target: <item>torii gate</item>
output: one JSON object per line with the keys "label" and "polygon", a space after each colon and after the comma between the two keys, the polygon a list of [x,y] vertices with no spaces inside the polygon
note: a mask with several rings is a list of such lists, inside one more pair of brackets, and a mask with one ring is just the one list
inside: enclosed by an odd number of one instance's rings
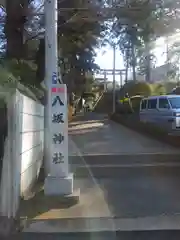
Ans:
{"label": "torii gate", "polygon": [[120,87],[122,87],[123,83],[123,75],[125,74],[126,70],[124,69],[114,69],[116,70],[110,69],[101,69],[97,71],[97,74],[102,75],[103,75],[104,83],[104,88],[105,92],[107,89],[107,83],[106,85],[107,81],[107,77],[108,75],[112,75],[113,77],[113,75],[117,76],[118,74],[119,78]]}

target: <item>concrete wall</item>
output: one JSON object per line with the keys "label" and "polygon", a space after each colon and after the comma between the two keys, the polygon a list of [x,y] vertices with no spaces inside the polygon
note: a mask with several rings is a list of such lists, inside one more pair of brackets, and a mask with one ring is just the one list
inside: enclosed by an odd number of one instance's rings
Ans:
{"label": "concrete wall", "polygon": [[20,154],[21,159],[21,195],[24,195],[28,190],[36,179],[39,173],[40,168],[42,164],[43,154],[44,129],[44,109],[42,105],[38,104],[32,100],[27,97],[21,95],[21,98],[23,102],[21,115],[20,117],[22,121],[22,132],[19,134],[22,136],[20,136],[22,143]]}
{"label": "concrete wall", "polygon": [[8,117],[8,136],[5,142],[5,151],[3,161],[3,165],[1,182],[0,203],[0,214],[4,216],[10,217],[14,217],[17,212],[19,204],[20,196],[24,196],[29,190],[37,178],[40,168],[42,164],[43,154],[43,146],[44,124],[44,110],[43,106],[16,91],[12,96],[7,97]]}

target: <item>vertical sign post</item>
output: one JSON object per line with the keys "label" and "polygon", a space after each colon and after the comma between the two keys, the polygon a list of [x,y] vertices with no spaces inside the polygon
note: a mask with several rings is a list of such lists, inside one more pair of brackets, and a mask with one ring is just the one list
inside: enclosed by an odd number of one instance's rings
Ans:
{"label": "vertical sign post", "polygon": [[45,153],[48,152],[48,153],[45,159],[48,161],[49,174],[45,180],[45,185],[44,189],[46,195],[67,195],[73,193],[73,175],[69,173],[68,158],[68,128],[67,95],[67,89],[65,84],[61,84],[58,78],[58,65],[57,32],[57,0],[46,0],[45,3],[46,34],[46,85],[48,93],[47,94],[47,108],[46,110],[47,124],[45,127],[47,130],[45,140],[46,142],[45,147],[47,147]]}
{"label": "vertical sign post", "polygon": [[106,71],[104,71],[104,91],[107,91],[107,80]]}
{"label": "vertical sign post", "polygon": [[116,76],[115,72],[116,68],[116,46],[117,45],[113,44],[113,113],[115,113],[116,109],[116,79],[115,81]]}

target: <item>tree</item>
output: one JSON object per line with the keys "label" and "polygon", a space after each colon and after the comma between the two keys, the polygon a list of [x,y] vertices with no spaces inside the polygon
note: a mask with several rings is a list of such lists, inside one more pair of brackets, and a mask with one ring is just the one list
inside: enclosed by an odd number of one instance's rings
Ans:
{"label": "tree", "polygon": [[4,29],[6,37],[7,44],[6,49],[6,57],[10,59],[10,58],[23,59],[26,54],[26,46],[24,43],[24,27],[27,20],[28,12],[28,7],[31,1],[32,0],[16,0],[10,1],[12,0],[6,0],[6,14],[5,27]]}
{"label": "tree", "polygon": [[[119,45],[120,49],[123,54],[127,69],[126,72],[128,72],[128,68],[132,66],[133,74],[133,79],[136,80],[136,70],[137,60],[136,62],[137,54],[137,47],[138,47],[143,44],[143,34],[144,36],[143,30],[144,30],[142,26],[146,20],[147,17],[151,15],[151,9],[149,5],[147,8],[148,1],[128,1],[128,3],[126,3],[120,8],[124,8],[124,12],[122,9],[116,11],[115,14],[115,19],[114,23],[112,27],[115,38],[118,38]],[[122,17],[122,13],[123,11],[123,15]]]}
{"label": "tree", "polygon": [[[85,86],[86,78],[86,74],[89,72],[93,72],[98,66],[94,62],[95,53],[94,49],[98,46],[100,38],[103,37],[102,33],[104,30],[103,22],[91,21],[96,14],[98,7],[97,2],[93,1],[84,0],[84,1],[71,0],[71,1],[60,2],[59,8],[62,9],[62,8],[73,9],[64,13],[59,19],[59,40],[61,60],[61,65],[64,65],[63,79],[67,84],[70,92],[78,90],[82,91]],[[86,12],[75,10],[79,8],[84,8],[88,9]]]}
{"label": "tree", "polygon": [[[174,31],[178,26],[180,16],[178,11],[179,7],[179,1],[164,2],[160,0],[151,1],[147,0],[142,1],[136,0],[131,0],[122,4],[121,0],[117,2],[121,4],[121,8],[117,8],[113,16],[114,22],[112,29],[116,38],[119,38],[119,43],[121,51],[125,53],[128,51],[130,53],[124,55],[125,61],[128,55],[128,59],[131,58],[131,61],[128,60],[129,64],[133,66],[133,74],[137,68],[135,60],[138,56],[137,54],[139,47],[145,50],[145,56],[143,62],[147,61],[146,62],[144,72],[146,76],[146,80],[150,81],[151,58],[152,58],[150,50],[151,48],[151,42],[160,36],[167,34]],[[128,31],[133,28],[134,31]],[[131,52],[129,49],[131,44]],[[118,5],[116,1],[115,5]]]}
{"label": "tree", "polygon": [[[98,67],[94,62],[95,53],[94,49],[98,44],[99,38],[101,37],[102,23],[92,22],[84,18],[95,16],[98,5],[95,1],[89,2],[88,0],[80,1],[71,0],[69,1],[59,1],[59,8],[65,8],[68,10],[59,15],[58,26],[59,43],[60,63],[61,67],[64,66],[62,74],[63,74],[63,79],[69,86],[74,85],[74,88],[79,88],[85,84],[85,77],[87,72],[91,72]],[[6,46],[6,58],[11,59],[18,59],[10,66],[16,67],[15,74],[19,73],[22,76],[19,78],[25,80],[22,74],[21,67],[27,69],[28,65],[36,74],[35,81],[30,83],[38,85],[44,80],[45,64],[45,51],[44,28],[44,17],[32,16],[37,12],[43,10],[42,3],[38,0],[35,1],[31,0],[13,0],[13,5],[11,0],[7,0],[6,5],[6,13],[7,15],[5,23],[5,35],[8,43],[2,41]],[[83,12],[77,9],[82,8],[82,3],[87,9],[86,14],[82,17]],[[14,66],[15,62],[18,66]],[[74,89],[70,87],[71,91]]]}
{"label": "tree", "polygon": [[[61,68],[61,73],[63,81],[68,84],[68,89],[70,92],[78,90],[82,91],[86,81],[85,78],[87,72],[91,72],[98,67],[94,62],[95,53],[94,49],[98,44],[101,33],[103,29],[101,23],[93,22],[89,21],[89,18],[92,17],[96,10],[97,4],[96,2],[89,2],[88,0],[84,0],[84,2],[75,0],[68,1],[58,1],[58,8],[62,10],[59,12],[58,25],[59,56],[59,64]],[[37,81],[41,82],[44,80],[45,60],[45,42],[44,38],[39,38],[39,46],[35,56],[35,61],[37,65]],[[34,24],[36,26],[37,32],[44,27],[44,19],[42,18],[40,22],[41,23],[39,27],[37,27],[38,23]],[[88,9],[85,14],[81,11],[77,9],[85,7]],[[35,35],[37,38],[38,34]],[[66,9],[65,11],[62,9]]]}
{"label": "tree", "polygon": [[0,29],[0,58],[2,59],[4,57],[5,51],[5,43],[6,45],[5,40],[5,35],[3,29],[4,31],[4,23],[5,13],[4,8],[0,6],[0,22],[1,20]]}
{"label": "tree", "polygon": [[167,71],[168,78],[178,81],[180,80],[180,65],[179,67],[180,63],[180,41],[178,40],[175,42],[170,46],[169,45],[168,57],[168,61],[167,63],[169,64],[168,73]]}
{"label": "tree", "polygon": [[[138,74],[141,75],[148,77],[147,76],[147,72],[149,68],[155,68],[155,66],[157,59],[155,55],[150,53],[149,52],[148,57],[145,49],[141,47],[142,48],[137,49],[137,66]],[[147,57],[149,58],[147,62]],[[148,62],[148,66],[147,64]],[[149,65],[150,63],[150,67]]]}

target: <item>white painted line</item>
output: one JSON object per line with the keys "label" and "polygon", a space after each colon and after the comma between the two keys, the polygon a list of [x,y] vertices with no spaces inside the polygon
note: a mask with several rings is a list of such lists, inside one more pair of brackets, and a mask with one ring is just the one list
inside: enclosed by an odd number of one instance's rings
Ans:
{"label": "white painted line", "polygon": [[[88,166],[84,158],[82,156],[81,159],[83,162],[83,163],[86,167],[86,169],[88,169],[89,174],[91,178],[95,185],[99,188],[99,192],[101,193],[102,198],[104,198],[104,192],[101,187],[101,186],[98,182],[96,178],[94,177],[92,172],[90,168]],[[72,144],[76,150],[79,154],[80,156],[80,152],[77,146],[74,141],[70,140],[72,139],[70,137],[69,140]],[[110,214],[109,213],[110,217],[112,215],[111,211],[111,207],[110,209],[108,204],[107,203],[106,207],[108,211]],[[115,222],[111,221],[111,229],[114,229],[114,223]]]}
{"label": "white painted line", "polygon": [[140,164],[142,163],[125,164],[94,164],[90,165],[88,164],[84,165],[80,164],[74,164],[72,163],[71,165],[76,167],[79,168],[106,168],[104,167],[109,168],[131,168],[148,167],[164,166],[167,167],[180,167],[180,163],[167,163],[163,162],[165,163],[144,163]]}
{"label": "white painted line", "polygon": [[[150,231],[157,230],[180,230],[180,218],[179,213],[178,215],[160,216],[149,217],[133,218],[113,218],[108,217],[102,218],[89,218],[75,219],[77,218],[71,219],[60,219],[52,222],[47,220],[43,221],[32,222],[27,229],[24,229],[24,232],[51,232],[65,232],[92,232],[113,231],[111,232],[118,231],[135,231],[140,230],[138,231],[152,230]],[[113,221],[113,226],[111,225]]]}
{"label": "white painted line", "polygon": [[84,153],[80,151],[80,152],[79,156],[78,154],[69,154],[69,157],[88,157],[93,156],[91,157],[98,156],[120,156],[118,157],[125,156],[133,156],[131,157],[135,156],[148,155],[152,156],[151,155],[179,155],[180,157],[180,150],[176,151],[164,152],[166,151],[160,152],[151,152],[147,153],[145,152],[141,153],[143,152],[138,153],[140,152],[124,152],[108,153],[110,152],[106,153]]}

